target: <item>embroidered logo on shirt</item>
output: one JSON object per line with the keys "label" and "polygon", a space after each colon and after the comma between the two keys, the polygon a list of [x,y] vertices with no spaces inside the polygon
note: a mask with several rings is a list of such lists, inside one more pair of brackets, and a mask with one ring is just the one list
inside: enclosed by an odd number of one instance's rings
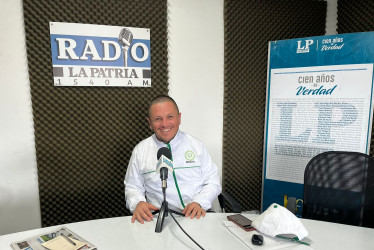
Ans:
{"label": "embroidered logo on shirt", "polygon": [[187,163],[193,163],[196,161],[193,161],[195,157],[195,155],[192,151],[188,150],[188,152],[187,150],[185,154],[186,162]]}

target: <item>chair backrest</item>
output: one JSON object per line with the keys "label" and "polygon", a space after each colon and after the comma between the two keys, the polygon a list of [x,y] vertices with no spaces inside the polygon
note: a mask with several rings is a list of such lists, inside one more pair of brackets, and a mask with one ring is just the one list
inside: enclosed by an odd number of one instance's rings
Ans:
{"label": "chair backrest", "polygon": [[[229,207],[229,212],[238,213],[242,213],[241,206],[228,192],[221,192],[221,194],[219,194],[218,199],[222,212],[226,212],[226,208]],[[227,204],[226,202],[227,200]],[[230,209],[231,207],[231,211]],[[227,206],[228,205],[230,206]]]}
{"label": "chair backrest", "polygon": [[313,219],[359,226],[370,227],[374,228],[374,158],[365,154],[356,152],[329,151],[320,154],[312,158],[307,165],[305,170],[304,181],[303,218]]}

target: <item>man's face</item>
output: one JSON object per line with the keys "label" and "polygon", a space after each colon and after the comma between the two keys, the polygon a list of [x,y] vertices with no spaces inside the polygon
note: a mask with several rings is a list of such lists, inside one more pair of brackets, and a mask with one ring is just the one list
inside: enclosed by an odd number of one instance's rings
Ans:
{"label": "man's face", "polygon": [[147,118],[148,122],[149,122],[150,128],[155,133],[157,138],[161,141],[167,143],[171,141],[175,136],[178,131],[181,120],[181,113],[178,113],[177,109],[173,102],[168,101],[166,102],[153,104],[150,109],[149,118]]}

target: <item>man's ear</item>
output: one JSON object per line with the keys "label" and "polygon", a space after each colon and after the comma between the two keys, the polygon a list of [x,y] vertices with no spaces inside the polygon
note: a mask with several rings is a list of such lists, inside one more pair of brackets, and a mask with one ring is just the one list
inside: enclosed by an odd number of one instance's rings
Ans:
{"label": "man's ear", "polygon": [[149,117],[145,118],[147,119],[148,124],[151,131],[153,132],[153,131]]}

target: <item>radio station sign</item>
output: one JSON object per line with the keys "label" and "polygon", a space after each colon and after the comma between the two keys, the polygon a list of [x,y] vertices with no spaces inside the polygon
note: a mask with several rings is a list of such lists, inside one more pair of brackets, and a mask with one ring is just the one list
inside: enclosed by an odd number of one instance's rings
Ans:
{"label": "radio station sign", "polygon": [[127,27],[70,23],[50,22],[50,35],[53,70],[54,86],[112,86],[123,87],[151,87],[151,60],[150,29]]}

